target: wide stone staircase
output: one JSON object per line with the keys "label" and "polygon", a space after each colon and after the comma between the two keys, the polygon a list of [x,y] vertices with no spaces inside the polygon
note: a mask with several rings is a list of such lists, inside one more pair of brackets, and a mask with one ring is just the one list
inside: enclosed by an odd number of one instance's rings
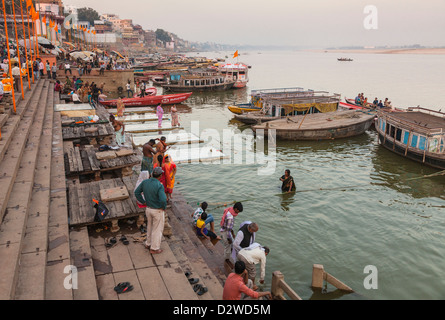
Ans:
{"label": "wide stone staircase", "polygon": [[[172,210],[167,211],[172,229],[172,236],[163,240],[162,248],[165,252],[152,256],[141,243],[132,243],[128,247],[122,244],[110,249],[105,246],[106,239],[96,235],[87,228],[69,228],[67,196],[67,182],[65,176],[61,119],[60,113],[54,111],[54,104],[61,103],[54,91],[54,84],[50,80],[40,79],[29,90],[25,87],[24,98],[16,94],[17,113],[7,110],[0,116],[1,135],[0,146],[0,299],[69,300],[128,299],[163,300],[221,299],[225,277],[223,268],[222,247],[219,242],[214,247],[210,242],[199,240],[190,225],[190,214],[193,209],[180,197],[174,201]],[[199,283],[208,288],[208,292],[198,297],[185,275],[186,271],[192,272],[191,277],[199,278]],[[133,291],[118,295],[113,289],[117,283],[130,280],[135,287]],[[77,274],[73,277],[72,266],[76,267]]]}

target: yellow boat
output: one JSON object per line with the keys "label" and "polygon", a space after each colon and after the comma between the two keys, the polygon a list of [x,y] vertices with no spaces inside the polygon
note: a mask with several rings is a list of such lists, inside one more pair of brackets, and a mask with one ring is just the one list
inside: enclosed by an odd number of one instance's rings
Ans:
{"label": "yellow boat", "polygon": [[258,107],[249,103],[247,104],[240,104],[232,105],[228,106],[228,108],[232,113],[237,114],[242,114],[246,112],[259,111],[261,110],[261,107]]}

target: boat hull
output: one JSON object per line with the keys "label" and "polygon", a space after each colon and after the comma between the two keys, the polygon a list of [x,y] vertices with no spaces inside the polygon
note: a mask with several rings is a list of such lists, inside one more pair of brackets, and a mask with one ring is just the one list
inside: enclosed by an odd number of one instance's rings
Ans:
{"label": "boat hull", "polygon": [[237,114],[236,116],[235,114],[235,119],[242,122],[246,124],[253,124],[262,123],[264,122],[276,120],[282,118],[280,117],[275,117],[263,115],[257,115],[253,116],[250,114]]}
{"label": "boat hull", "polygon": [[393,152],[401,156],[420,163],[439,169],[445,170],[445,156],[439,157],[441,156],[435,156],[428,154],[430,153],[425,153],[425,158],[423,152],[417,152],[408,147],[407,151],[406,148],[399,145],[388,139],[385,139],[385,136],[379,131],[379,141],[380,145]]}
{"label": "boat hull", "polygon": [[162,85],[163,88],[168,91],[175,92],[188,92],[190,91],[195,92],[216,91],[222,91],[232,89],[235,83],[236,82],[229,82],[231,83],[226,83],[222,84],[205,86],[189,86],[167,85]]}
{"label": "boat hull", "polygon": [[[256,132],[262,128],[266,137],[269,129],[274,129],[277,139],[298,141],[303,140],[328,140],[346,138],[356,136],[362,134],[370,128],[374,120],[374,115],[363,115],[360,119],[352,123],[346,124],[338,124],[326,127],[313,126],[313,127],[299,129],[299,124],[295,123],[295,127],[281,128],[277,126],[273,128],[275,121],[267,122],[261,125],[251,127]],[[349,111],[340,111],[345,114]],[[281,119],[276,121],[282,121]]]}
{"label": "boat hull", "polygon": [[261,108],[259,107],[255,107],[250,104],[244,104],[246,105],[239,104],[241,105],[234,105],[228,106],[228,109],[233,113],[237,115],[242,115],[243,113],[257,111],[261,110]]}
{"label": "boat hull", "polygon": [[[160,104],[168,105],[169,104],[178,104],[183,102],[189,98],[192,94],[192,92],[187,92],[189,93],[177,94],[166,95],[152,96],[147,96],[140,98],[126,98],[122,99],[125,107],[150,106],[154,106]],[[101,101],[100,103],[106,106],[111,107],[117,107],[117,99],[113,100],[109,100]]]}

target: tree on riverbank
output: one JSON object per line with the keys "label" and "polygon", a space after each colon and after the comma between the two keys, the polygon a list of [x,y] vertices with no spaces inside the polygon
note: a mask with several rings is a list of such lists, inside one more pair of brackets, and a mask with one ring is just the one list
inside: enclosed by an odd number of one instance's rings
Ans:
{"label": "tree on riverbank", "polygon": [[167,42],[171,42],[172,40],[172,39],[169,33],[166,31],[162,29],[158,29],[155,31],[157,39],[161,41],[165,44]]}
{"label": "tree on riverbank", "polygon": [[91,8],[83,7],[85,8],[80,8],[77,10],[78,16],[78,20],[81,21],[87,21],[91,24],[89,25],[94,25],[94,21],[96,20],[100,20],[100,17],[97,11]]}

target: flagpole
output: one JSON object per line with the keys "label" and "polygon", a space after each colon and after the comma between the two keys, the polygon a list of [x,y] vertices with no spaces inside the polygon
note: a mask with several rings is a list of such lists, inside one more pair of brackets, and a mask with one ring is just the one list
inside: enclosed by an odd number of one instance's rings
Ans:
{"label": "flagpole", "polygon": [[[8,57],[9,69],[10,79],[12,79],[12,68],[11,61],[9,44],[9,40],[7,26],[6,9],[5,4],[5,0],[2,0],[4,17],[5,28],[6,44],[7,42]],[[10,82],[12,88],[11,89],[13,104],[13,108],[15,114],[16,112],[16,107],[15,94],[14,90],[13,81]]]}
{"label": "flagpole", "polygon": [[[18,36],[16,20],[15,15],[15,1],[12,1],[13,14],[14,18],[14,26],[16,38],[17,51],[19,68],[20,72],[20,76],[21,90],[22,99],[24,99],[23,81],[21,71],[21,59],[18,40]],[[12,75],[12,72],[11,73]]]}
{"label": "flagpole", "polygon": [[20,0],[20,6],[22,22],[23,31],[24,45],[25,49],[26,67],[27,67],[28,83],[29,89],[31,89],[31,85],[29,71],[29,66],[27,49],[26,38],[26,32],[24,22],[23,10],[22,5],[23,5],[22,1],[24,0]]}
{"label": "flagpole", "polygon": [[[28,7],[26,7],[28,16],[27,18],[28,22],[28,34],[30,42],[30,48],[31,60],[31,64],[33,64],[34,58],[33,58],[35,55],[35,50],[33,55],[33,51],[35,49],[32,49],[31,40],[32,37],[31,34],[30,21],[29,23],[30,18],[29,11],[28,12]],[[32,72],[32,82],[34,83],[34,72]],[[32,67],[32,71],[33,71],[33,65]]]}

